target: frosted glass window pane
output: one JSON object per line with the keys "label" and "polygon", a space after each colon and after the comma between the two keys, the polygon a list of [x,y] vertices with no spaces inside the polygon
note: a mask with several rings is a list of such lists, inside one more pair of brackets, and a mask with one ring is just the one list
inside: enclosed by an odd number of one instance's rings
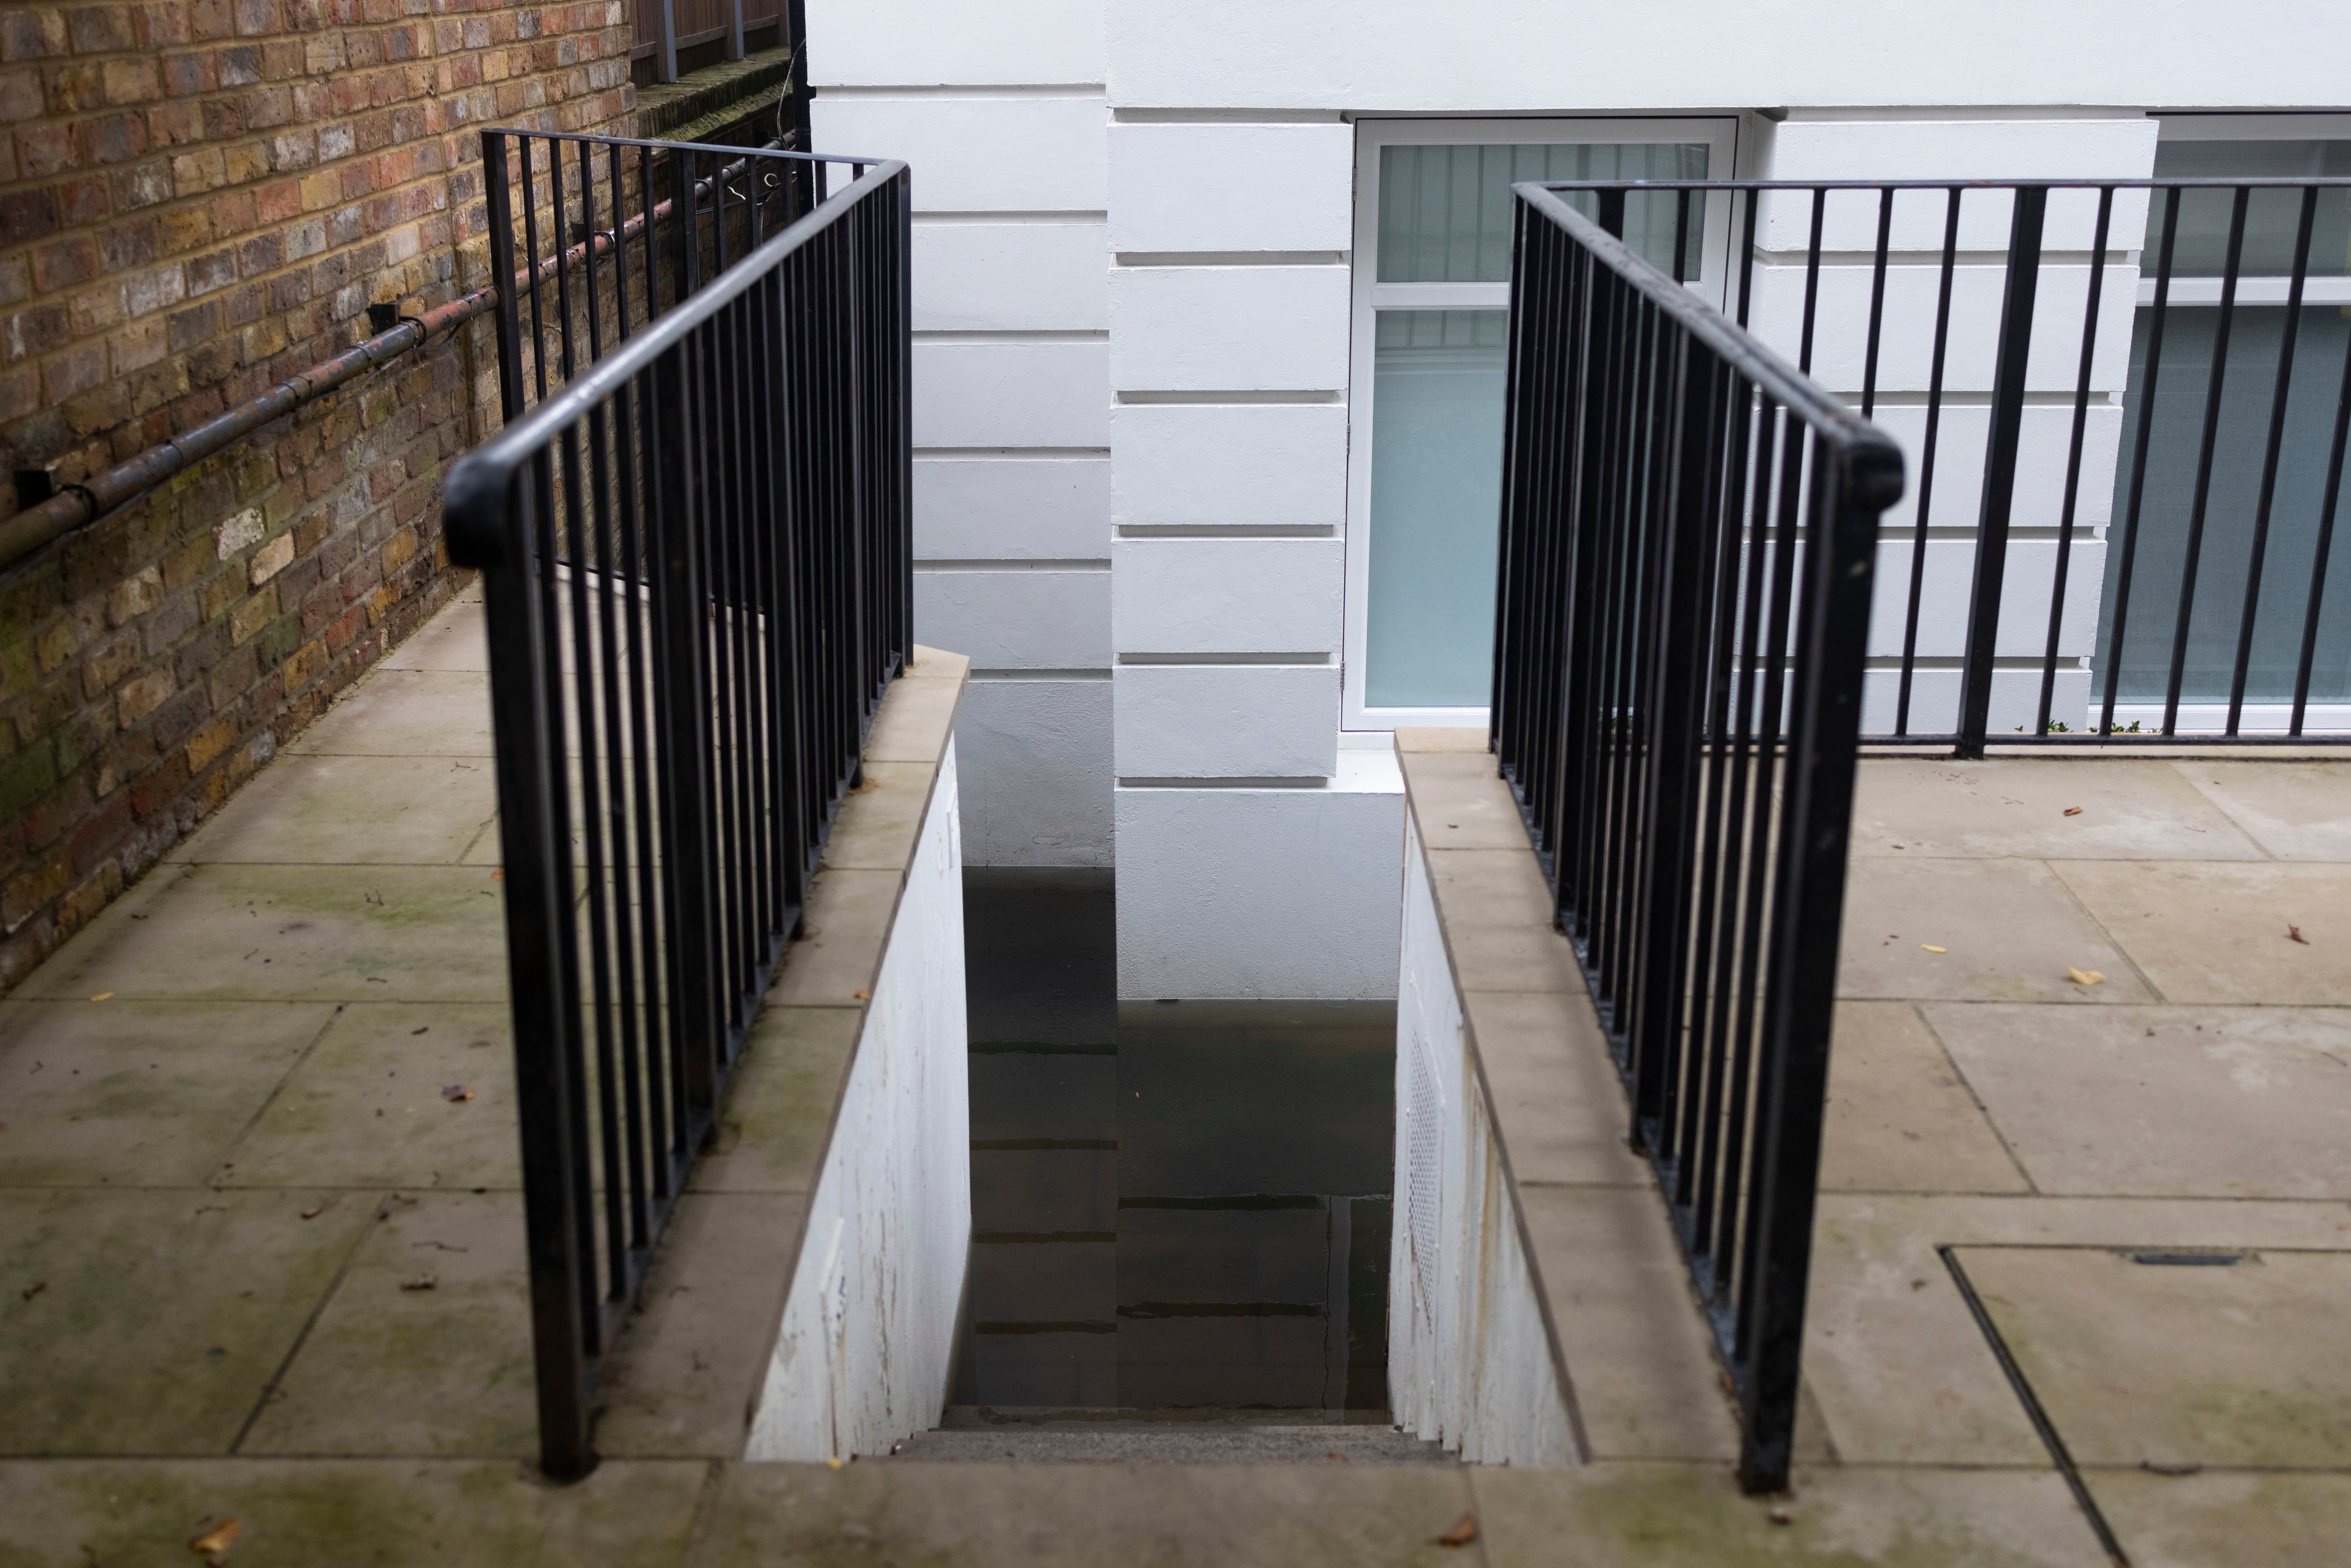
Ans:
{"label": "frosted glass window pane", "polygon": [[[2252,141],[2159,141],[2154,173],[2168,178],[2331,177],[2351,175],[2351,140]],[[2225,190],[2183,192],[2173,265],[2175,277],[2223,277],[2234,193]],[[2303,193],[2284,189],[2252,192],[2249,201],[2240,276],[2283,276],[2291,273]],[[2319,192],[2308,264],[2310,277],[2341,277],[2351,271],[2351,189],[2336,188]],[[2143,261],[2147,275],[2152,277],[2160,252],[2168,201],[2160,192],[2153,199]]]}
{"label": "frosted glass window pane", "polygon": [[[2227,702],[2241,628],[2261,478],[2286,313],[2282,307],[2239,307],[2234,315],[2183,674],[2183,702]],[[2219,313],[2216,309],[2172,308],[2166,326],[2117,691],[2125,702],[2161,701],[2168,688]],[[2304,308],[2298,331],[2252,649],[2247,701],[2290,702],[2314,559],[2336,402],[2351,335],[2342,307]],[[2337,516],[2309,698],[2314,702],[2351,701],[2351,529]],[[2133,343],[2123,444],[2116,471],[2095,692],[2103,694],[2119,577],[2120,528],[2126,513],[2152,311],[2140,309]]]}
{"label": "frosted glass window pane", "polygon": [[1489,702],[1496,584],[1507,312],[1499,310],[1385,311],[1376,312],[1370,517],[1366,701],[1370,706],[1479,706]]}
{"label": "frosted glass window pane", "polygon": [[[1381,149],[1377,280],[1383,283],[1506,281],[1509,276],[1513,183],[1528,180],[1706,179],[1709,149],[1706,143],[1624,143],[1620,144],[1392,145]],[[1636,252],[1670,273],[1678,201],[1670,193],[1628,196],[1625,238]],[[1704,215],[1704,197],[1693,198],[1681,276],[1697,277]],[[1596,200],[1587,192],[1567,198],[1581,213],[1596,217]]]}

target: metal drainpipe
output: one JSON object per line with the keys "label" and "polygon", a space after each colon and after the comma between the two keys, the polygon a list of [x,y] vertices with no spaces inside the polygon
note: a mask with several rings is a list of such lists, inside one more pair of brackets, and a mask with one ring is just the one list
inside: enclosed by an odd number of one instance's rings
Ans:
{"label": "metal drainpipe", "polygon": [[[411,318],[281,382],[268,392],[79,483],[64,484],[47,499],[0,522],[0,571],[5,570],[51,542],[142,497],[196,463],[217,454],[250,434],[360,377],[490,310],[500,295],[494,284]],[[581,258],[591,245],[600,256],[642,231],[645,214],[627,219],[618,233],[607,230],[538,264],[542,277]],[[697,193],[740,172],[748,160],[738,160],[696,185]],[[673,203],[657,204],[651,216],[657,222],[668,214]],[[527,287],[528,276],[517,273],[515,285]],[[773,141],[758,151],[776,150]]]}

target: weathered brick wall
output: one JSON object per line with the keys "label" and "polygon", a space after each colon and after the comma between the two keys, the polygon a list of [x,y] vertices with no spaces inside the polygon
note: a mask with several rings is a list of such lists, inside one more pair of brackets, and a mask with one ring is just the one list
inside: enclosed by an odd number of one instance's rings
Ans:
{"label": "weathered brick wall", "polygon": [[[231,407],[368,335],[367,304],[392,299],[412,314],[488,282],[477,129],[487,124],[627,131],[633,106],[622,0],[543,6],[496,0],[204,0],[63,6],[4,2],[0,17],[0,517],[16,511],[15,469],[53,465],[68,484]],[[447,464],[496,423],[495,356],[485,322],[275,424],[134,506],[0,573],[0,990],[8,988],[108,902],[455,589],[438,532],[439,489]]]}

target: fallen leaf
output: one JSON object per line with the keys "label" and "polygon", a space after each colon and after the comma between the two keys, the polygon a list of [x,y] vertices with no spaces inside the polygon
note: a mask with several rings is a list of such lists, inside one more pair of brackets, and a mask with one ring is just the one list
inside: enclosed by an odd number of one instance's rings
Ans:
{"label": "fallen leaf", "polygon": [[829,1469],[837,1469],[842,1468],[843,1462],[838,1456],[829,1458],[824,1461]]}
{"label": "fallen leaf", "polygon": [[870,991],[866,989],[859,989],[852,992],[852,997],[857,999],[870,999]]}
{"label": "fallen leaf", "polygon": [[412,1030],[412,1036],[417,1036],[429,1031],[430,1025],[425,1026],[421,1026]]}
{"label": "fallen leaf", "polygon": [[399,1288],[404,1291],[432,1291],[437,1288],[437,1277],[430,1273],[425,1273],[413,1281],[403,1281]]}
{"label": "fallen leaf", "polygon": [[1943,954],[1948,952],[1948,947],[1930,944],[1920,944],[1922,949],[1931,953]]}
{"label": "fallen leaf", "polygon": [[314,1218],[323,1212],[326,1205],[320,1204],[301,1212],[300,1218],[306,1221]]}
{"label": "fallen leaf", "polygon": [[98,1002],[111,998],[116,994],[110,991],[105,993],[100,993],[89,998],[91,1002]]}
{"label": "fallen leaf", "polygon": [[502,868],[498,868],[493,870],[493,881],[502,881],[504,873]]}
{"label": "fallen leaf", "polygon": [[455,1103],[468,1102],[475,1097],[475,1092],[473,1088],[461,1084],[451,1084],[443,1086],[441,1092],[444,1101]]}
{"label": "fallen leaf", "polygon": [[1348,1456],[1343,1453],[1336,1451],[1330,1451],[1325,1454],[1327,1458],[1332,1461],[1343,1462],[1348,1462]]}
{"label": "fallen leaf", "polygon": [[2288,925],[2288,934],[2290,940],[2301,945],[2309,946],[2309,942],[2301,933],[2298,925]]}
{"label": "fallen leaf", "polygon": [[2071,982],[2086,987],[2103,983],[2105,977],[2102,971],[2085,970],[2069,966],[2068,972]]}
{"label": "fallen leaf", "polygon": [[20,1296],[22,1300],[28,1301],[46,1291],[47,1287],[47,1281],[39,1281],[21,1291]]}
{"label": "fallen leaf", "polygon": [[2082,814],[2084,809],[2076,806],[2064,809],[2063,815],[2069,817]]}
{"label": "fallen leaf", "polygon": [[188,1542],[189,1551],[206,1557],[214,1565],[220,1564],[243,1532],[241,1519],[231,1517],[211,1530],[198,1535]]}
{"label": "fallen leaf", "polygon": [[1474,1513],[1465,1512],[1448,1531],[1435,1539],[1435,1543],[1448,1548],[1461,1547],[1475,1542],[1479,1535],[1479,1527]]}

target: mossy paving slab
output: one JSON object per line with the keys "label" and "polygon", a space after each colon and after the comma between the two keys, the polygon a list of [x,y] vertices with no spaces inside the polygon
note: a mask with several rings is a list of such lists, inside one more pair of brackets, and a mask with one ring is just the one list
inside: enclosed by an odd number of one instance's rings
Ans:
{"label": "mossy paving slab", "polygon": [[1339,1563],[1426,1568],[1476,1563],[1476,1554],[1435,1544],[1469,1506],[1469,1489],[1457,1469],[1271,1466],[996,1466],[893,1462],[843,1467],[743,1464],[727,1468],[699,1523],[687,1563],[694,1568],[1098,1568],[1104,1563],[1155,1568],[1302,1568]]}
{"label": "mossy paving slab", "polygon": [[519,1194],[393,1195],[238,1451],[261,1456],[408,1455],[528,1458],[538,1448],[522,1210]]}
{"label": "mossy paving slab", "polygon": [[496,811],[494,764],[486,758],[464,757],[402,758],[289,755],[261,772],[196,833],[174,848],[168,858],[173,862],[291,864],[452,864],[458,861]]}
{"label": "mossy paving slab", "polygon": [[0,1002],[0,1186],[193,1186],[203,1182],[335,1014],[332,1004],[149,1002],[77,999]]}
{"label": "mossy paving slab", "polygon": [[2106,1558],[2061,1478],[2054,1471],[1828,1468],[1797,1471],[1791,1496],[1758,1500],[1740,1495],[1729,1466],[1605,1463],[1572,1470],[1472,1469],[1470,1475],[1487,1562],[1494,1568],[2108,1568]]}
{"label": "mossy paving slab", "polygon": [[550,1487],[520,1462],[295,1459],[172,1461],[15,1461],[0,1465],[0,1568],[188,1568],[204,1561],[189,1552],[189,1540],[233,1517],[240,1532],[225,1561],[235,1568],[665,1568],[675,1565],[710,1468],[706,1464],[608,1461],[577,1486]]}
{"label": "mossy paving slab", "polygon": [[2260,1473],[2214,1471],[2175,1477],[2136,1471],[2090,1471],[2086,1482],[2135,1568],[2302,1568],[2341,1561],[2351,1535],[2351,1473]]}
{"label": "mossy paving slab", "polygon": [[361,1187],[515,1188],[520,1185],[509,1011],[503,1004],[348,1003],[336,1011],[313,1048],[213,1177],[231,1186],[309,1185]]}
{"label": "mossy paving slab", "polygon": [[160,872],[108,909],[27,979],[18,996],[68,998],[110,992],[121,998],[216,999],[440,1000],[502,1002],[506,996],[506,959],[501,889],[491,870],[455,867],[222,866]]}
{"label": "mossy paving slab", "polygon": [[[2204,1465],[2351,1469],[2351,1251],[2271,1249],[2225,1255],[2191,1249],[1963,1248],[1957,1252],[1991,1316],[2077,1463],[2086,1466]],[[2228,1267],[2177,1261],[2199,1256],[2236,1256]]]}
{"label": "mossy paving slab", "polygon": [[0,1387],[6,1390],[0,1452],[18,1454],[226,1454],[373,1213],[373,1198],[315,1192],[217,1193],[194,1190],[0,1192]]}

